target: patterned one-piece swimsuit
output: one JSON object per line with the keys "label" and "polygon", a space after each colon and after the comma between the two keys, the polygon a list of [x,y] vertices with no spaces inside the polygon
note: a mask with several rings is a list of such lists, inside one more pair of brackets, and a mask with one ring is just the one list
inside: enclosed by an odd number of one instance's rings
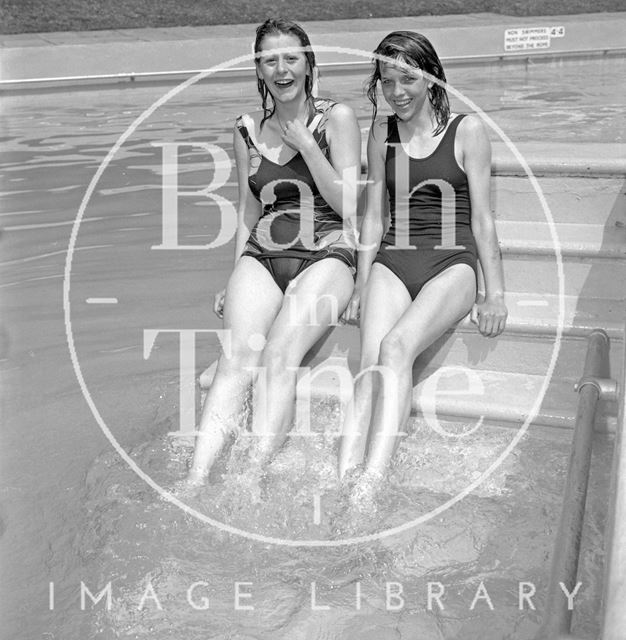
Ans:
{"label": "patterned one-piece swimsuit", "polygon": [[[249,152],[249,185],[253,194],[263,205],[262,215],[252,230],[242,255],[254,257],[265,266],[283,292],[291,281],[309,266],[318,261],[327,258],[336,258],[346,264],[354,275],[356,267],[354,230],[330,206],[321,195],[303,157],[299,152],[283,165],[275,163],[260,153],[248,129],[254,127],[249,117],[241,116],[236,120],[236,125],[247,145]],[[329,146],[326,137],[326,124],[330,111],[336,103],[327,99],[315,99],[314,112],[307,124],[324,155],[329,158]]]}

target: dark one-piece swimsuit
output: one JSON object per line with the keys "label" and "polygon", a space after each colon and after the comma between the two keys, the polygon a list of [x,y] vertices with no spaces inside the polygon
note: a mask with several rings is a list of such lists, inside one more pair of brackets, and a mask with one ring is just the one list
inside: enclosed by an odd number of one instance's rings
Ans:
{"label": "dark one-piece swimsuit", "polygon": [[[336,258],[348,265],[354,277],[356,264],[355,255],[356,237],[351,226],[342,219],[321,196],[313,178],[301,154],[297,152],[286,164],[275,163],[260,153],[246,124],[252,128],[253,124],[250,118],[241,115],[236,121],[236,125],[247,145],[249,152],[249,175],[248,182],[252,193],[261,202],[263,209],[261,216],[251,232],[242,255],[254,257],[267,269],[283,293],[291,281],[309,266],[324,258]],[[314,112],[307,124],[324,155],[329,159],[329,146],[326,137],[326,126],[329,113],[336,103],[327,99],[314,99]]]}
{"label": "dark one-piece swimsuit", "polygon": [[457,163],[454,153],[454,144],[457,128],[465,114],[461,114],[451,120],[436,149],[428,157],[417,159],[408,155],[401,144],[396,116],[389,116],[385,169],[390,208],[390,226],[382,241],[375,260],[389,269],[404,283],[413,301],[427,282],[452,265],[467,264],[477,273],[477,253],[475,241],[471,231],[471,207],[467,176]]}

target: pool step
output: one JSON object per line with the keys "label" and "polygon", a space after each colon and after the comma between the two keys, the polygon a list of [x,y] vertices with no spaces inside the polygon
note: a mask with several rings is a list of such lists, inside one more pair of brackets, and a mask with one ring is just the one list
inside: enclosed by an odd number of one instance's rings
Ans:
{"label": "pool step", "polygon": [[552,226],[548,222],[526,221],[496,220],[496,228],[502,252],[507,254],[540,255],[556,259],[557,247],[563,257],[616,259],[626,259],[626,226],[615,225],[607,226],[601,224],[561,223]]}
{"label": "pool step", "polygon": [[[527,420],[534,426],[570,429],[574,427],[576,394],[574,386],[576,381],[555,378],[547,379],[545,375],[497,371],[486,369],[469,371],[461,367],[447,366],[426,368],[417,378],[412,400],[412,415],[445,420],[463,419],[471,424],[481,419],[486,423],[516,428]],[[334,355],[317,362],[299,382],[298,396],[315,400],[333,398],[344,404],[351,398],[353,377],[357,369],[351,366],[347,354],[336,351]],[[607,406],[598,419],[598,429],[613,430],[615,423],[615,406]],[[216,366],[215,362],[200,375],[200,387],[205,391],[212,382]],[[543,392],[543,401],[538,400]]]}
{"label": "pool step", "polygon": [[[612,337],[621,339],[626,315],[626,301],[622,299],[598,297],[591,298],[573,295],[563,295],[563,317],[561,323],[559,298],[558,294],[541,294],[526,292],[509,291],[506,295],[506,301],[509,313],[507,332],[515,332],[527,334],[554,336],[560,323],[563,336],[586,336],[593,328],[602,327]],[[458,328],[475,332],[476,328],[466,317]]]}
{"label": "pool step", "polygon": [[[525,178],[529,176],[527,167],[534,178],[559,176],[593,178],[612,178],[623,180],[626,173],[626,160],[622,143],[556,142],[517,142],[514,150],[511,145],[496,140],[492,145],[492,173],[499,178],[503,176],[517,176]],[[520,157],[526,165],[521,164]]]}
{"label": "pool step", "polygon": [[[427,349],[417,360],[414,367],[413,411],[417,414],[424,414],[424,398],[433,397],[433,390],[437,391],[436,416],[444,418],[484,419],[492,424],[520,425],[532,411],[537,412],[531,423],[538,425],[572,428],[575,417],[576,394],[573,387],[581,376],[587,347],[586,339],[572,335],[565,335],[556,356],[554,336],[548,333],[542,335],[525,333],[520,323],[510,326],[506,333],[494,339],[484,338],[466,320]],[[358,373],[359,333],[355,326],[337,326],[310,353],[303,364],[309,368],[308,378],[312,397],[336,396],[345,401],[351,392],[353,376]],[[623,344],[620,334],[615,330],[610,353],[612,377],[620,379]],[[614,429],[617,407],[613,404],[607,404],[598,420],[598,427],[605,429]],[[205,388],[210,385],[215,368],[211,368],[201,375],[200,384]],[[535,405],[544,384],[545,396],[539,407]],[[480,393],[457,393],[470,387]]]}
{"label": "pool step", "polygon": [[[562,261],[563,285],[563,294],[591,299],[600,298],[623,300],[626,296],[626,261],[620,260],[581,258],[567,255]],[[502,256],[506,291],[542,295],[559,294],[559,273],[554,256],[506,253]]]}
{"label": "pool step", "polygon": [[[422,371],[445,367],[464,367],[472,371],[499,371],[505,373],[544,375],[552,368],[552,377],[566,380],[573,384],[581,375],[587,347],[586,335],[564,334],[557,345],[555,333],[526,333],[521,325],[509,325],[506,332],[496,338],[484,338],[474,325],[465,320],[457,328],[446,333],[422,353],[415,362],[414,376],[418,378]],[[309,355],[305,362],[306,366],[313,366],[339,353],[348,358],[350,367],[356,372],[358,368],[359,354],[359,333],[354,327],[336,327]],[[623,343],[621,334],[616,331],[611,339],[610,360],[610,371],[617,379],[621,375]]]}
{"label": "pool step", "polygon": [[[515,373],[542,374],[546,372],[554,358],[554,376],[575,380],[580,363],[584,363],[587,346],[587,339],[574,337],[563,337],[558,344],[553,336],[524,335],[511,332],[507,332],[496,338],[485,338],[476,331],[470,332],[455,332],[445,335],[422,353],[417,360],[415,369],[419,371],[422,367],[453,366],[462,365],[474,370],[490,370]],[[611,353],[611,371],[621,371],[621,342],[613,339]]]}
{"label": "pool step", "polygon": [[614,259],[626,259],[626,227],[616,225],[606,226],[599,224],[560,223],[554,227],[555,231],[554,236],[548,223],[514,221],[496,221],[499,235],[502,239],[503,251],[510,253],[537,254],[550,256],[555,255],[555,240],[563,256]]}
{"label": "pool step", "polygon": [[[563,322],[559,322],[559,297],[555,295],[532,295],[516,292],[507,292],[506,299],[509,315],[505,332],[497,338],[484,338],[467,315],[455,328],[450,330],[425,352],[423,360],[429,359],[440,364],[449,364],[456,361],[466,363],[470,366],[508,370],[526,370],[533,372],[542,371],[550,360],[559,325],[561,329],[561,351],[558,365],[566,371],[576,370],[577,363],[584,360],[586,345],[585,339],[591,330],[599,327],[606,331],[612,342],[611,352],[615,367],[619,368],[626,304],[626,300],[563,296]],[[332,328],[312,350],[309,359],[329,357],[337,348],[349,352],[351,359],[358,360],[359,346],[359,333],[357,327],[341,325]]]}
{"label": "pool step", "polygon": [[[465,368],[452,366],[426,368],[417,378],[412,400],[412,415],[424,417],[431,421],[438,420],[462,419],[471,425],[482,419],[485,423],[516,428],[525,422],[534,427],[556,427],[571,430],[575,423],[577,395],[574,386],[576,381],[553,377],[549,379],[543,375],[486,369],[469,371]],[[346,355],[338,353],[324,360],[310,370],[310,377],[300,382],[305,388],[310,385],[313,398],[335,397],[342,402],[348,402],[351,390],[348,374],[351,369]],[[616,409],[615,404],[607,403],[598,414],[597,428],[603,430],[615,429]]]}
{"label": "pool step", "polygon": [[548,208],[546,212],[537,192],[528,177],[498,176],[492,183],[492,208],[496,219],[515,221],[520,220],[528,222],[547,222],[549,213],[555,223],[589,223],[611,225],[626,223],[626,185],[623,178],[552,176],[537,177],[537,182]]}
{"label": "pool step", "polygon": [[516,254],[556,256],[556,245],[560,248],[562,256],[613,259],[626,259],[626,227],[614,225],[609,227],[599,224],[560,223],[554,226],[554,235],[548,222],[528,221],[510,221],[496,220],[496,226],[501,247],[503,252]]}

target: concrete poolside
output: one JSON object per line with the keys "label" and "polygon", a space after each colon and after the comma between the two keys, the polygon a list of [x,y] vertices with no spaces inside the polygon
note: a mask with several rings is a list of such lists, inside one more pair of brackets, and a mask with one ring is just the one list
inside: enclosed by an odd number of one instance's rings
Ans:
{"label": "concrete poolside", "polygon": [[[0,36],[1,78],[0,89],[18,88],[46,79],[58,79],[52,84],[59,86],[78,82],[88,76],[139,76],[150,73],[153,79],[160,74],[204,70],[238,57],[250,55],[255,24],[186,27],[8,35]],[[302,24],[310,35],[314,47],[345,47],[369,53],[390,30],[408,29],[422,32],[430,38],[443,59],[494,56],[533,58],[533,56],[560,55],[575,51],[599,54],[626,49],[626,13],[585,13],[583,21],[579,15],[530,17],[523,18],[484,13],[478,14],[307,22]],[[349,54],[319,50],[318,57],[321,63],[345,62]],[[511,29],[536,29],[534,33],[512,34]],[[238,66],[251,66],[250,59],[240,62]]]}

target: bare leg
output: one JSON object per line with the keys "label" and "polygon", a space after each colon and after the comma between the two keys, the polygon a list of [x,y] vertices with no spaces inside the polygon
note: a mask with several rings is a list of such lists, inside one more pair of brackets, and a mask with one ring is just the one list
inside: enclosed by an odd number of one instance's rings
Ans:
{"label": "bare leg", "polygon": [[392,272],[382,265],[375,263],[372,268],[362,300],[360,328],[361,347],[360,372],[355,383],[353,398],[348,404],[338,455],[339,475],[342,479],[347,472],[362,463],[365,456],[373,402],[378,395],[380,384],[380,374],[374,371],[369,372],[365,371],[378,363],[381,342],[411,304],[411,299],[405,286]]}
{"label": "bare leg", "polygon": [[367,473],[383,475],[399,441],[398,434],[407,422],[410,414],[412,391],[412,366],[418,355],[468,312],[475,299],[475,274],[468,265],[461,264],[450,267],[427,283],[410,306],[381,342],[379,364],[397,372],[397,394],[378,393],[370,431],[371,437],[366,468]]}
{"label": "bare leg", "polygon": [[264,465],[281,445],[285,438],[293,419],[297,377],[297,370],[307,352],[323,334],[330,324],[336,321],[347,305],[353,289],[353,279],[347,266],[339,259],[327,258],[313,264],[300,274],[292,283],[286,293],[283,305],[271,328],[261,362],[265,387],[256,397],[253,407],[253,432],[259,436],[253,462],[258,466]]}
{"label": "bare leg", "polygon": [[267,334],[282,304],[283,294],[263,265],[253,258],[244,256],[238,262],[228,283],[224,309],[224,327],[229,333],[230,341],[219,360],[214,379],[205,399],[192,463],[187,479],[188,484],[201,484],[209,474],[210,470],[230,435],[238,429],[244,401],[254,377],[252,369],[260,363],[261,353],[257,346]]}

